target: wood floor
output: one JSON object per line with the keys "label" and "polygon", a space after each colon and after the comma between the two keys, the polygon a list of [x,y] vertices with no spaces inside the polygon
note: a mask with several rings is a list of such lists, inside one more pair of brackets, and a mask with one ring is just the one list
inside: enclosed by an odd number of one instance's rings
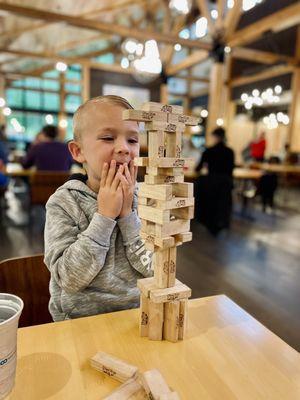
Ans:
{"label": "wood floor", "polygon": [[[268,328],[296,349],[300,351],[300,213],[280,211],[274,216],[262,214],[259,210],[254,210],[253,215],[255,220],[245,220],[235,214],[231,231],[216,238],[212,237],[201,224],[192,222],[193,241],[178,248],[177,277],[192,288],[193,297],[200,297],[224,293],[232,299]],[[33,222],[30,229],[26,224],[26,214],[20,212],[16,204],[14,209],[9,211],[10,215],[16,222],[2,219],[0,233],[0,259],[43,252],[43,210],[35,210]]]}

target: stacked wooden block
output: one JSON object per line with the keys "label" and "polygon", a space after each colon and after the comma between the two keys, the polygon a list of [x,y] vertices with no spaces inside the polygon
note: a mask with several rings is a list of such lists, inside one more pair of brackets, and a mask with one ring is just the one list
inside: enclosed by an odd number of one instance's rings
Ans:
{"label": "stacked wooden block", "polygon": [[140,321],[140,330],[141,336],[147,336],[153,340],[160,340],[165,339],[174,342],[184,337],[187,319],[187,300],[191,295],[191,289],[176,279],[176,247],[184,242],[190,241],[192,237],[190,230],[190,221],[194,214],[193,184],[184,182],[183,168],[194,160],[181,158],[182,135],[186,125],[195,125],[199,122],[197,118],[185,115],[181,106],[173,106],[150,102],[143,105],[141,110],[124,110],[123,119],[145,122],[145,128],[148,132],[148,157],[135,159],[136,165],[146,167],[145,182],[140,185],[138,211],[142,224],[141,234],[147,248],[153,251],[154,278],[147,278],[138,281],[138,286],[141,292]]}

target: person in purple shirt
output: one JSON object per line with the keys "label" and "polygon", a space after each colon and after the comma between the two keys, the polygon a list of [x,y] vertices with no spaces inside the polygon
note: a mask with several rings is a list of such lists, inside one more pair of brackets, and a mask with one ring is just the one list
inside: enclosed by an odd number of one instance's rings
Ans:
{"label": "person in purple shirt", "polygon": [[27,169],[33,166],[35,166],[37,170],[44,171],[69,171],[73,162],[73,160],[68,148],[67,144],[56,140],[58,135],[58,127],[51,125],[47,125],[42,128],[41,135],[44,138],[36,144],[34,144],[30,147],[26,156],[23,160],[22,163],[23,168]]}

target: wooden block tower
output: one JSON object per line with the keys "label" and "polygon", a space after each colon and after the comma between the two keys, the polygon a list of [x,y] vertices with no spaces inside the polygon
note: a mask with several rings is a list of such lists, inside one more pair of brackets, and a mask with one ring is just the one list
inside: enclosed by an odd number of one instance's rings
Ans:
{"label": "wooden block tower", "polygon": [[150,102],[144,104],[141,110],[124,110],[123,115],[123,120],[143,121],[148,132],[148,157],[135,159],[135,165],[146,167],[145,182],[140,185],[138,213],[142,223],[141,236],[145,241],[146,248],[153,251],[153,261],[154,277],[138,280],[138,286],[141,292],[140,317],[140,334],[154,340],[160,340],[164,339],[174,342],[184,337],[187,320],[187,300],[191,295],[191,289],[176,279],[176,247],[192,239],[192,234],[190,230],[190,221],[194,214],[193,184],[184,182],[183,168],[193,160],[181,158],[182,135],[186,125],[197,125],[198,118],[184,115],[182,106],[165,105],[158,103]]}

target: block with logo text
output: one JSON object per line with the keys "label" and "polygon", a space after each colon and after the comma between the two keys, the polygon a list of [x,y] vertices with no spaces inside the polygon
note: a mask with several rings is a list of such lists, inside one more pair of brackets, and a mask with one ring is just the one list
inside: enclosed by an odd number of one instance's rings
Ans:
{"label": "block with logo text", "polygon": [[186,125],[198,125],[198,118],[184,114],[182,106],[149,102],[142,105],[141,110],[124,110],[122,119],[144,122],[147,133],[148,157],[135,158],[135,165],[147,168],[144,182],[140,184],[138,203],[138,213],[141,220],[141,237],[145,242],[146,248],[153,252],[153,263],[154,277],[138,280],[138,286],[141,292],[140,313],[140,334],[152,340],[166,340],[174,342],[183,339],[187,328],[187,309],[188,299],[191,295],[191,289],[176,279],[177,247],[185,242],[192,240],[192,234],[190,230],[190,221],[194,215],[193,183],[184,182],[184,169],[191,164],[194,160],[182,157],[182,138]]}

